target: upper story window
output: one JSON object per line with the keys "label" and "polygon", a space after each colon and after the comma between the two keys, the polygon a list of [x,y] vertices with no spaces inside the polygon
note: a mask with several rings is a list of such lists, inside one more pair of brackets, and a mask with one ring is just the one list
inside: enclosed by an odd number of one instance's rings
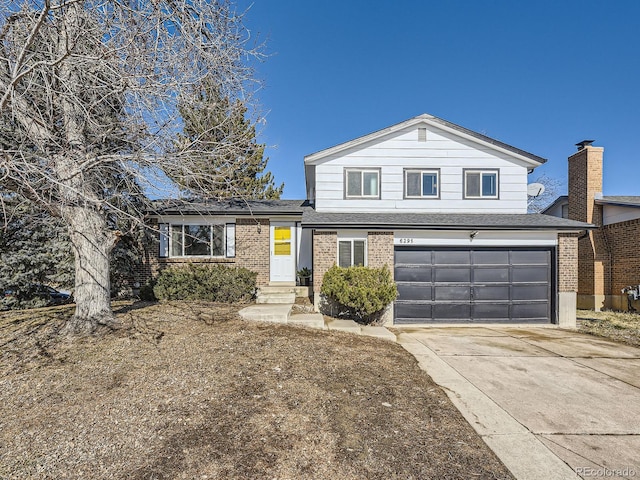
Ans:
{"label": "upper story window", "polygon": [[464,198],[480,198],[497,199],[499,194],[498,183],[499,176],[497,170],[464,170]]}
{"label": "upper story window", "polygon": [[380,169],[353,169],[345,169],[345,198],[380,198]]}
{"label": "upper story window", "polygon": [[435,169],[427,170],[406,169],[405,172],[405,198],[439,198],[439,170]]}
{"label": "upper story window", "polygon": [[170,257],[199,256],[223,256],[225,240],[224,225],[181,225],[171,224],[170,249]]}
{"label": "upper story window", "polygon": [[342,239],[338,241],[338,265],[341,267],[347,267],[359,265],[366,266],[366,240],[362,239]]}

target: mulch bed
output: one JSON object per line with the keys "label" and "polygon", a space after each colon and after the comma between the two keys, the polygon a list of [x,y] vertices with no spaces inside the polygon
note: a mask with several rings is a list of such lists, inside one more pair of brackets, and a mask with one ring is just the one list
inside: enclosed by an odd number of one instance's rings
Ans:
{"label": "mulch bed", "polygon": [[138,304],[118,306],[122,328],[91,337],[68,339],[55,335],[72,311],[67,307],[0,314],[0,479],[126,478],[131,479],[236,479],[255,478],[284,479],[319,478],[406,479],[513,478],[440,390],[399,345],[372,338],[279,325],[246,322],[237,317],[238,306],[203,304]]}

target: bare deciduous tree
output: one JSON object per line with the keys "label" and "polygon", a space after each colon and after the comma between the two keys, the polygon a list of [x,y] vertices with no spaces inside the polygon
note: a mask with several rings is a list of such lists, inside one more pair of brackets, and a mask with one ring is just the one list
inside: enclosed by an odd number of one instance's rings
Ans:
{"label": "bare deciduous tree", "polygon": [[559,193],[562,189],[562,185],[560,181],[545,174],[542,174],[531,183],[543,184],[544,190],[540,193],[534,196],[529,196],[528,201],[528,213],[538,213],[542,211],[554,201],[558,197]]}
{"label": "bare deciduous tree", "polygon": [[[226,97],[248,102],[255,85],[251,61],[260,55],[260,47],[253,44],[242,18],[226,0],[135,0],[126,2],[101,0],[0,0],[0,186],[28,198],[67,224],[75,256],[75,315],[65,328],[68,333],[93,331],[98,325],[114,323],[110,307],[109,255],[118,238],[118,218],[137,219],[142,217],[139,199],[142,191],[158,191],[168,185],[164,170],[192,177],[199,174],[191,168],[189,150],[175,152],[175,139],[182,126],[177,104],[190,102],[189,95],[197,95],[197,85],[214,81]],[[233,147],[221,141],[220,150]]]}

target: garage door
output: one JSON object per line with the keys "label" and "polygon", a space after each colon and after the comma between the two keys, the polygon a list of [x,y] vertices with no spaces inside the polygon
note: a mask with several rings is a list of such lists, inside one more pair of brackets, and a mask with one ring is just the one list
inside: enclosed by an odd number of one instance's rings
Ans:
{"label": "garage door", "polygon": [[552,253],[550,249],[479,249],[429,249],[410,247],[397,247],[395,251],[395,278],[399,294],[394,306],[395,322],[399,324],[418,323],[457,323],[466,322],[503,323],[551,323],[552,300]]}

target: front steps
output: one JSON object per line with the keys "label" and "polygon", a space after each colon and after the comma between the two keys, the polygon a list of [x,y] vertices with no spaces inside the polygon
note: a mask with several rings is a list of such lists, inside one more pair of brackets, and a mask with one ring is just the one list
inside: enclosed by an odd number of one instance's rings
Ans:
{"label": "front steps", "polygon": [[270,286],[259,287],[256,299],[256,304],[294,304],[296,297],[309,297],[309,287],[281,285],[270,285]]}

